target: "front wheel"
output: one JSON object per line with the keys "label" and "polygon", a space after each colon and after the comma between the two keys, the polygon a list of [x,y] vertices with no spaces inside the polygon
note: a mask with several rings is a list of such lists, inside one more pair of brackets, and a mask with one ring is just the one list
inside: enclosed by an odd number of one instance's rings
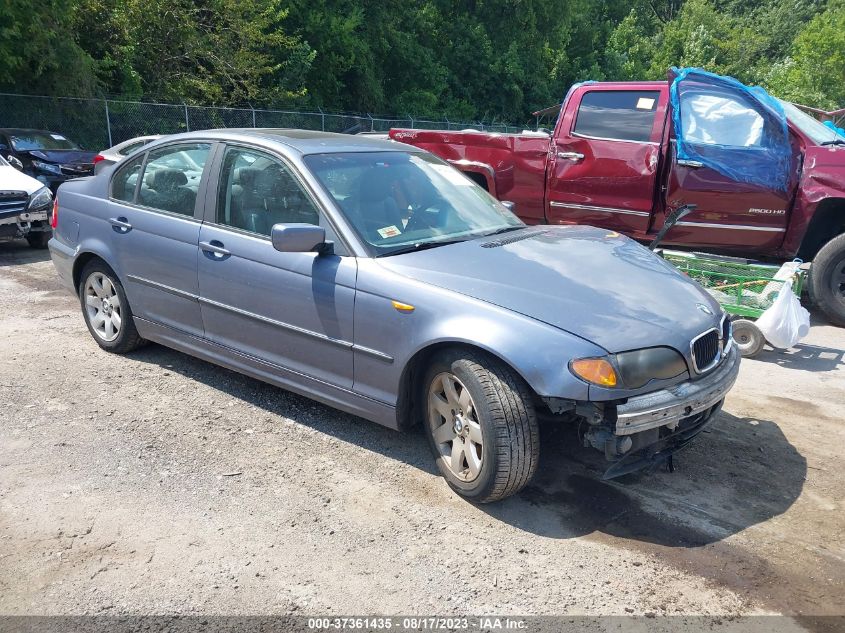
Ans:
{"label": "front wheel", "polygon": [[36,249],[43,249],[47,248],[49,240],[51,239],[52,233],[51,231],[39,231],[35,232],[30,232],[26,235],[26,239],[30,247]]}
{"label": "front wheel", "polygon": [[845,233],[830,241],[821,248],[812,263],[809,276],[809,289],[812,299],[833,324],[845,327]]}
{"label": "front wheel", "polygon": [[95,259],[88,263],[82,271],[79,294],[84,319],[91,334],[101,349],[115,353],[128,353],[145,343],[135,326],[131,310],[123,288],[115,273],[101,260]]}
{"label": "front wheel", "polygon": [[539,432],[530,389],[516,373],[498,360],[483,354],[461,350],[452,350],[438,355],[431,364],[425,378],[425,415],[427,435],[439,470],[452,489],[465,498],[480,503],[496,501],[515,494],[529,482],[535,473],[539,458]]}

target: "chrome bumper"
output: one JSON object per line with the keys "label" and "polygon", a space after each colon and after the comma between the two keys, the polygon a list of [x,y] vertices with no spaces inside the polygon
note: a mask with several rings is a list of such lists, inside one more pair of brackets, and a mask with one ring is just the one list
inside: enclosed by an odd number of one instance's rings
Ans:
{"label": "chrome bumper", "polygon": [[624,405],[617,405],[617,418],[614,433],[619,436],[629,435],[653,428],[670,424],[704,411],[723,400],[737,378],[740,362],[740,356],[736,346],[732,345],[722,362],[709,374],[697,380],[684,382],[667,389],[631,398]]}

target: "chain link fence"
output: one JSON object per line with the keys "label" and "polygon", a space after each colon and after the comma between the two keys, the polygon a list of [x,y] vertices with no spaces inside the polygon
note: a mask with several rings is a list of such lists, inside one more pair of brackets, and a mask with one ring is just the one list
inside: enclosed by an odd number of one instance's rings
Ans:
{"label": "chain link fence", "polygon": [[422,129],[472,129],[497,132],[519,132],[521,128],[497,123],[440,121],[421,118],[326,112],[197,106],[128,101],[36,96],[0,93],[0,127],[34,128],[60,132],[85,148],[100,150],[134,137],[153,134],[169,134],[201,129],[246,127],[295,128],[354,134],[361,132],[385,132],[394,127]]}

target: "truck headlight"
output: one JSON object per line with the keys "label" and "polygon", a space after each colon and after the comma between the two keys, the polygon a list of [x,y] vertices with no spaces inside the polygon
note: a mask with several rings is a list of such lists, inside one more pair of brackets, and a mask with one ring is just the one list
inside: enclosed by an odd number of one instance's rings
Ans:
{"label": "truck headlight", "polygon": [[687,366],[683,357],[676,351],[666,346],[631,351],[605,357],[578,359],[569,362],[570,371],[578,377],[587,382],[602,387],[622,387],[630,389],[638,389],[652,380],[663,380],[677,377],[687,371]]}
{"label": "truck headlight", "polygon": [[36,160],[33,160],[32,163],[33,167],[43,172],[57,175],[61,175],[61,169],[59,165],[44,162]]}
{"label": "truck headlight", "polygon": [[51,191],[46,187],[42,187],[31,195],[27,207],[27,211],[34,211],[47,210],[50,206],[52,204],[53,198]]}

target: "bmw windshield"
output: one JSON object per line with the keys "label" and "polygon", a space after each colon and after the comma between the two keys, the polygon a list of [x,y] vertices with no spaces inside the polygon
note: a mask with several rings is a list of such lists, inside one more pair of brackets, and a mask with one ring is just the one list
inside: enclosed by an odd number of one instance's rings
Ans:
{"label": "bmw windshield", "polygon": [[375,256],[386,256],[438,246],[519,228],[525,226],[514,214],[463,174],[434,156],[418,153],[392,152],[361,152],[310,155],[305,157],[305,162]]}

